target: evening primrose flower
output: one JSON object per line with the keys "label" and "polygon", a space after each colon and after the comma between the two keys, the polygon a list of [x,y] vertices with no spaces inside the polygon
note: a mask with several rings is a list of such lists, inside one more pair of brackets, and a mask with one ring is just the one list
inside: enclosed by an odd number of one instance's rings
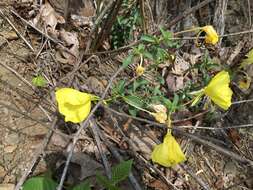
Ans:
{"label": "evening primrose flower", "polygon": [[219,39],[219,37],[217,33],[213,27],[212,25],[206,25],[208,26],[201,27],[201,30],[205,32],[206,33],[205,40],[206,43],[209,44],[215,45],[218,41]]}
{"label": "evening primrose flower", "polygon": [[165,167],[170,167],[185,161],[186,159],[186,158],[180,147],[180,146],[170,132],[168,132],[165,137],[162,144],[156,145],[151,155],[151,158],[154,163],[157,163]]}
{"label": "evening primrose flower", "polygon": [[229,86],[230,81],[230,77],[228,72],[224,71],[221,71],[213,77],[210,82],[204,89],[204,94],[208,96],[214,103],[223,109],[226,110],[231,106],[231,100],[233,92],[232,91]]}
{"label": "evening primrose flower", "polygon": [[74,89],[70,88],[62,88],[55,91],[56,99],[56,100],[58,104],[58,108],[60,113],[65,116],[65,122],[71,121],[71,122],[75,123],[79,123],[86,119],[90,112],[91,108],[91,101],[93,96],[90,94],[84,93]]}
{"label": "evening primrose flower", "polygon": [[221,71],[214,76],[206,87],[197,92],[197,96],[196,97],[193,101],[192,106],[196,104],[200,98],[204,95],[208,96],[214,103],[223,109],[226,110],[231,106],[231,101],[233,92],[232,91],[229,86],[230,80],[229,73],[225,71]]}

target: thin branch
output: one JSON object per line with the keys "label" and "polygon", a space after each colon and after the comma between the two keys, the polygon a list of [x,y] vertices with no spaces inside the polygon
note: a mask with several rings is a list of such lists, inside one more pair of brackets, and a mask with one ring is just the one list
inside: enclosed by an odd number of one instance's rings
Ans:
{"label": "thin branch", "polygon": [[96,124],[94,119],[91,119],[90,122],[90,126],[92,127],[90,127],[94,135],[94,136],[97,146],[98,149],[102,159],[104,167],[105,167],[106,174],[109,179],[111,179],[111,170],[109,165],[108,160],[103,150],[101,145],[101,141],[99,135],[99,129]]}
{"label": "thin branch", "polygon": [[[172,129],[175,130],[190,129],[194,128],[192,129],[212,130],[216,130],[233,129],[245,128],[249,128],[253,127],[253,123],[251,123],[249,124],[238,125],[232,126],[227,126],[219,128],[214,127],[196,126],[186,125],[181,125],[177,126],[174,128]],[[137,121],[144,122],[151,125],[157,126],[164,129],[168,128],[168,126],[164,124],[162,124],[152,121],[138,117],[132,116],[125,113],[119,112],[113,109],[106,106],[102,106],[106,109],[110,111],[115,114],[125,117],[133,119]],[[207,113],[209,111],[206,111],[195,115],[191,117],[180,120],[172,120],[172,124],[174,124],[191,120]]]}
{"label": "thin branch", "polygon": [[2,15],[2,19],[3,17],[10,25],[14,30],[18,36],[22,39],[29,48],[30,49],[34,52],[34,50],[30,43],[24,38],[24,37],[18,30],[10,20],[7,16],[6,17],[0,8],[0,14]]}

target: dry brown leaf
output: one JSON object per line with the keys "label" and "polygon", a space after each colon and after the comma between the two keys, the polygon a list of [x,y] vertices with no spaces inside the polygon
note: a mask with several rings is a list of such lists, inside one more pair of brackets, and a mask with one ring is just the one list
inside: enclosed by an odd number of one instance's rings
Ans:
{"label": "dry brown leaf", "polygon": [[56,27],[58,23],[62,24],[66,22],[65,21],[64,18],[57,13],[55,11],[50,4],[46,2],[45,4],[41,6],[39,14],[34,18],[33,23],[36,26],[42,29],[45,29],[46,27],[47,32],[48,32],[57,36]]}
{"label": "dry brown leaf", "polygon": [[68,48],[68,51],[63,50],[65,49],[60,49],[60,56],[59,54],[57,55],[59,60],[62,60],[59,62],[65,62],[64,59],[67,60],[68,63],[73,65],[75,62],[76,58],[80,57],[79,56],[79,42],[77,33],[71,32],[66,32],[65,30],[61,30],[59,33],[59,36],[61,40],[65,43],[66,48]]}
{"label": "dry brown leaf", "polygon": [[148,184],[148,186],[153,188],[157,190],[168,190],[169,188],[163,181],[159,180],[156,180]]}
{"label": "dry brown leaf", "polygon": [[[87,178],[88,177],[96,175],[97,172],[103,170],[103,166],[98,162],[93,159],[93,158],[86,154],[82,153],[74,153],[71,159],[71,162],[76,164],[80,165],[81,169],[81,175],[79,177],[80,180],[83,180]],[[66,153],[66,157],[68,154],[69,153]]]}
{"label": "dry brown leaf", "polygon": [[176,56],[172,70],[172,73],[176,75],[183,75],[190,67],[190,66],[189,62],[185,61],[180,55],[176,55]]}
{"label": "dry brown leaf", "polygon": [[179,90],[184,88],[184,78],[183,76],[179,76],[172,74],[168,74],[167,78],[166,79],[166,83],[169,91],[174,93],[175,92]]}

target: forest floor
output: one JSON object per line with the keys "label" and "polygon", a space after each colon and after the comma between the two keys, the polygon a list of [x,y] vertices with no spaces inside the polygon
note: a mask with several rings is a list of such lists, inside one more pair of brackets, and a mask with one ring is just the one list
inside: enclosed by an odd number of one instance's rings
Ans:
{"label": "forest floor", "polygon": [[[112,97],[113,101],[99,107],[89,122],[89,126],[82,130],[76,144],[65,183],[66,186],[72,186],[88,179],[95,189],[99,189],[96,183],[95,175],[98,171],[107,174],[103,168],[115,166],[121,160],[134,159],[132,171],[134,177],[120,184],[121,189],[156,189],[160,190],[173,189],[221,189],[240,190],[253,189],[253,84],[242,90],[237,83],[245,76],[252,79],[253,75],[253,63],[244,70],[237,71],[246,54],[253,48],[253,34],[252,27],[253,3],[248,5],[246,1],[230,0],[223,14],[225,30],[215,28],[225,35],[221,43],[214,46],[196,46],[194,40],[181,40],[178,47],[169,48],[173,64],[166,60],[156,68],[150,67],[139,79],[135,74],[136,61],[116,76],[122,64],[128,56],[143,33],[151,33],[159,30],[158,25],[170,26],[174,17],[179,19],[178,14],[173,14],[167,19],[151,19],[148,2],[143,0],[146,13],[146,25],[137,25],[131,37],[122,35],[114,28],[113,32],[108,34],[111,22],[103,21],[109,25],[100,24],[96,34],[90,34],[95,22],[89,18],[96,16],[95,10],[87,6],[81,10],[78,16],[85,19],[64,24],[63,2],[59,0],[51,0],[52,9],[46,7],[43,14],[42,7],[31,0],[21,1],[1,0],[0,5],[0,132],[0,190],[10,190],[21,185],[30,177],[44,174],[50,170],[55,181],[59,182],[74,138],[81,125],[65,122],[58,112],[54,93],[57,88],[70,87],[102,97],[109,85],[110,89],[106,96],[107,100]],[[172,101],[176,99],[174,94],[180,94],[176,111],[171,114],[172,126],[183,130],[173,132],[188,160],[171,168],[165,168],[151,162],[150,156],[154,146],[161,142],[166,131],[148,113],[136,109],[136,102],[113,98],[114,91],[122,80],[128,85],[124,85],[125,94],[131,92],[132,84],[141,85],[141,90],[135,93],[139,95],[152,96],[150,87]],[[202,76],[212,76],[222,68],[226,68],[235,75],[230,85],[233,91],[232,105],[226,112],[207,105],[204,101],[195,108],[189,106],[183,95],[187,95],[187,82],[206,80]],[[212,24],[217,4],[210,2],[180,19],[169,28],[173,32],[182,31],[197,23],[202,26]],[[179,11],[184,15],[188,11],[185,1],[178,1],[185,6],[180,7],[171,5],[171,12]],[[37,76],[42,76],[47,84],[42,87],[36,86],[32,81]],[[195,73],[188,74],[183,68],[200,64]],[[137,82],[140,78],[149,82],[147,86]],[[113,35],[118,35],[128,40],[115,40]],[[125,14],[123,7],[114,17]],[[144,59],[144,64],[148,65],[150,61]],[[193,3],[191,7],[196,7],[199,3]],[[132,5],[140,1],[130,1]],[[138,182],[133,186],[133,178]],[[190,32],[190,37],[197,35]],[[236,35],[225,36],[232,33]]]}

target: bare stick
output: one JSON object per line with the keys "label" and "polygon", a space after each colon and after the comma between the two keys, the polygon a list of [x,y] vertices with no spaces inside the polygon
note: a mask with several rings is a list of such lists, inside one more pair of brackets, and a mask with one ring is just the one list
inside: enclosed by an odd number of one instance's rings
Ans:
{"label": "bare stick", "polygon": [[98,131],[99,130],[96,124],[94,119],[91,119],[90,123],[92,132],[93,132],[97,146],[103,162],[105,168],[106,174],[109,179],[111,179],[111,172],[110,167],[108,163],[108,159],[106,157],[105,153],[104,153],[101,145],[101,141],[99,136]]}
{"label": "bare stick", "polygon": [[166,27],[166,28],[170,28],[180,21],[181,20],[183,19],[192,13],[203,7],[208,4],[212,2],[213,1],[215,0],[205,0],[203,1],[197,5],[189,9],[188,9],[178,16],[169,23]]}
{"label": "bare stick", "polygon": [[1,11],[3,10],[0,10],[0,13],[2,16],[10,25],[15,31],[19,37],[23,40],[28,47],[34,52],[34,50],[30,43],[25,39],[23,35],[19,32],[12,22],[8,19],[8,17],[4,15],[5,14]]}
{"label": "bare stick", "polygon": [[8,66],[9,65],[3,64],[1,61],[0,64],[1,65],[6,69],[12,72],[15,76],[21,80],[33,90],[35,90],[34,86],[28,81],[24,78],[17,72],[13,69]]}
{"label": "bare stick", "polygon": [[108,4],[103,10],[96,20],[92,29],[91,30],[89,37],[89,39],[86,46],[85,52],[86,54],[89,50],[91,45],[92,40],[92,36],[95,31],[97,30],[98,26],[101,22],[103,18],[107,12],[112,6],[114,4],[114,0],[110,0]]}
{"label": "bare stick", "polygon": [[[253,123],[249,123],[249,124],[238,125],[232,126],[225,126],[221,128],[212,127],[198,126],[192,126],[188,125],[186,126],[182,125],[176,126],[176,127],[172,129],[176,131],[177,130],[188,129],[195,128],[193,129],[211,130],[219,130],[230,129],[249,128],[253,127]],[[119,112],[113,109],[106,106],[102,106],[106,109],[110,111],[115,114],[125,117],[133,119],[137,121],[139,121],[147,123],[151,125],[157,126],[164,129],[168,128],[168,126],[152,121],[138,117],[132,116],[125,113]],[[176,120],[172,121],[172,124],[174,124],[190,120],[198,117],[208,112],[209,111],[206,111],[195,115],[191,117],[180,120]],[[253,101],[253,99],[248,101],[246,100],[238,103],[244,103],[249,101]]]}
{"label": "bare stick", "polygon": [[[21,188],[21,187],[27,178],[30,173],[31,173],[33,168],[35,164],[42,154],[48,143],[53,133],[53,130],[50,130],[44,140],[40,147],[39,147],[34,155],[34,156],[31,162],[23,174],[15,187],[15,190],[20,190]],[[56,128],[56,124],[57,120],[56,118],[53,122],[52,127],[52,129],[54,129]]]}
{"label": "bare stick", "polygon": [[89,115],[84,122],[82,122],[80,127],[76,133],[75,134],[73,139],[73,143],[69,146],[70,151],[69,152],[61,178],[60,182],[57,188],[57,190],[61,190],[63,186],[64,181],[66,176],[69,165],[73,154],[74,148],[79,139],[79,137],[81,133],[82,130],[88,127],[89,121],[92,117],[94,113],[97,109],[103,102],[104,99],[112,84],[114,80],[117,76],[124,68],[122,67],[120,67],[117,71],[111,78],[100,100],[91,111]]}

